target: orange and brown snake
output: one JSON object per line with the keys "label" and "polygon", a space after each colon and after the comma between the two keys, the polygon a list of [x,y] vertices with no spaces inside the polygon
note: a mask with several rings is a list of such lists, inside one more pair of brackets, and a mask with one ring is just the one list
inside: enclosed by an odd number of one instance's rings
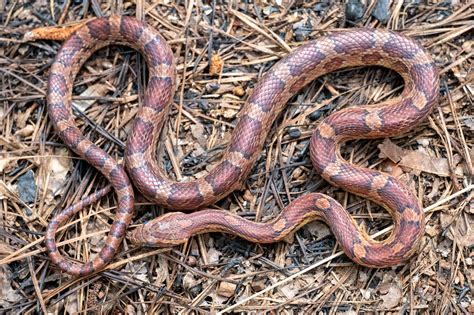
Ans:
{"label": "orange and brown snake", "polygon": [[293,201],[272,221],[264,223],[253,222],[224,211],[207,209],[191,213],[171,212],[138,227],[131,233],[130,238],[136,244],[156,246],[173,246],[184,242],[194,234],[216,231],[231,233],[253,242],[270,243],[283,239],[308,222],[314,220],[323,220],[328,224],[347,256],[357,263],[371,267],[383,267],[397,264],[405,260],[415,251],[424,231],[424,215],[418,201],[399,180],[382,172],[352,165],[341,158],[338,148],[341,142],[351,139],[387,137],[406,132],[426,117],[437,100],[439,85],[438,72],[432,59],[416,41],[394,32],[374,29],[354,29],[336,32],[300,46],[273,66],[256,85],[241,111],[229,145],[220,161],[207,175],[192,182],[176,182],[169,179],[154,159],[155,146],[172,100],[175,84],[175,68],[173,54],[169,46],[155,29],[144,23],[124,15],[93,19],[79,29],[63,44],[50,70],[47,97],[49,115],[59,135],[66,145],[101,172],[111,184],[117,195],[118,204],[115,218],[101,252],[91,261],[80,265],[61,257],[55,242],[56,229],[84,206],[97,200],[109,190],[104,189],[63,211],[50,220],[46,235],[46,245],[51,259],[63,271],[73,275],[87,275],[103,268],[113,259],[132,219],[134,207],[134,193],[127,173],[114,159],[85,137],[76,126],[71,111],[71,98],[74,79],[83,63],[98,49],[111,44],[124,44],[140,51],[146,60],[149,71],[149,80],[143,104],[136,118],[126,147],[125,158],[128,173],[141,193],[163,207],[174,210],[189,210],[200,209],[217,201],[239,187],[247,177],[263,146],[269,128],[291,97],[309,82],[322,75],[342,68],[375,65],[386,67],[398,73],[404,79],[404,89],[400,96],[376,105],[344,109],[334,113],[321,122],[311,138],[310,149],[312,162],[317,172],[330,183],[374,201],[386,208],[394,219],[393,233],[384,241],[375,241],[360,229],[345,209],[334,199],[320,193],[309,193]]}

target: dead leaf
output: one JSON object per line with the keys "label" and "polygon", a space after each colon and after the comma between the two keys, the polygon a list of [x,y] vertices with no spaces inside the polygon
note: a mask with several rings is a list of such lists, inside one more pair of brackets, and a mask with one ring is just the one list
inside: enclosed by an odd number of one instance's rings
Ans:
{"label": "dead leaf", "polygon": [[380,151],[379,157],[382,158],[387,158],[391,160],[392,162],[397,163],[401,160],[404,155],[404,150],[391,141],[390,139],[386,138],[383,142],[383,143],[378,145],[378,147]]}
{"label": "dead leaf", "polygon": [[73,294],[66,297],[67,302],[65,305],[66,312],[69,314],[77,314],[79,309],[78,307],[77,296],[78,295]]}
{"label": "dead leaf", "polygon": [[399,163],[400,166],[407,167],[412,169],[445,177],[449,177],[450,175],[448,160],[445,158],[440,158],[432,157],[424,153],[416,151],[408,151],[403,157]]}
{"label": "dead leaf", "polygon": [[16,131],[14,135],[17,136],[23,137],[27,137],[33,134],[35,128],[33,125],[29,124],[23,128]]}
{"label": "dead leaf", "polygon": [[394,177],[399,178],[404,174],[404,172],[402,168],[397,164],[392,161],[393,160],[387,159],[389,160],[385,160],[381,165],[381,169],[382,171],[387,173]]}
{"label": "dead leaf", "polygon": [[[95,84],[90,86],[85,90],[85,91],[80,94],[80,96],[85,97],[101,97],[105,95],[108,89],[107,85],[103,84]],[[86,100],[75,100],[72,102],[73,106],[79,110],[79,111],[83,112],[89,107],[97,101],[93,99],[88,99]]]}
{"label": "dead leaf", "polygon": [[29,107],[23,112],[18,112],[17,116],[15,118],[15,122],[18,129],[20,129],[24,128],[27,124],[27,122],[32,113],[38,106],[38,104],[34,103],[33,105]]}
{"label": "dead leaf", "polygon": [[9,280],[11,277],[11,273],[8,267],[4,266],[0,266],[0,302],[2,306],[7,306],[15,304],[20,302],[24,298],[13,289]]}
{"label": "dead leaf", "polygon": [[388,290],[387,294],[381,295],[381,299],[383,300],[383,307],[387,309],[390,309],[395,307],[400,304],[402,297],[402,291],[400,287],[394,283],[392,283],[388,289]]}
{"label": "dead leaf", "polygon": [[193,287],[197,284],[197,281],[194,276],[191,272],[186,272],[185,276],[183,278],[183,286],[185,289],[189,289]]}
{"label": "dead leaf", "polygon": [[0,160],[0,174],[3,173],[7,173],[13,170],[17,165],[17,159],[13,159],[9,157],[12,155],[7,154],[6,155],[1,157]]}
{"label": "dead leaf", "polygon": [[[72,161],[70,155],[69,149],[58,149],[54,151],[54,156],[50,159],[48,164],[44,173],[48,178],[44,180],[39,180],[38,183],[39,188],[43,190],[47,189],[49,193],[50,192],[56,196],[60,194],[67,178],[68,173],[71,168],[72,170]],[[45,187],[46,183],[49,186]]]}
{"label": "dead leaf", "polygon": [[207,254],[208,254],[208,260],[209,264],[213,264],[218,262],[220,257],[222,254],[223,253],[219,251],[214,248],[210,248]]}
{"label": "dead leaf", "polygon": [[468,248],[474,246],[474,233],[473,229],[474,225],[474,215],[461,216],[457,218],[453,218],[452,214],[441,212],[440,216],[440,220],[443,230],[447,228],[447,235],[449,239],[453,241],[455,240],[457,244],[463,247]]}
{"label": "dead leaf", "polygon": [[[165,281],[169,279],[168,264],[168,260],[163,257],[162,255],[158,255],[157,258],[158,265],[156,269],[155,268],[156,275],[154,280],[154,284],[158,287],[162,286]],[[148,276],[148,274],[145,275]]]}
{"label": "dead leaf", "polygon": [[[415,170],[433,174],[445,177],[450,177],[450,171],[448,161],[446,158],[438,158],[430,156],[429,155],[419,151],[405,150],[392,142],[388,139],[385,139],[383,143],[378,146],[380,150],[379,158],[387,158],[402,167],[406,167]],[[456,175],[462,175],[461,173]]]}
{"label": "dead leaf", "polygon": [[296,284],[295,282],[290,282],[290,283],[280,288],[280,291],[284,294],[286,298],[290,299],[294,297],[299,292],[299,288]]}
{"label": "dead leaf", "polygon": [[193,136],[197,141],[202,148],[205,148],[207,145],[207,140],[204,133],[204,127],[201,123],[198,123],[191,125],[191,132]]}
{"label": "dead leaf", "polygon": [[325,224],[319,221],[313,221],[308,224],[307,227],[308,232],[319,240],[331,234],[329,227]]}

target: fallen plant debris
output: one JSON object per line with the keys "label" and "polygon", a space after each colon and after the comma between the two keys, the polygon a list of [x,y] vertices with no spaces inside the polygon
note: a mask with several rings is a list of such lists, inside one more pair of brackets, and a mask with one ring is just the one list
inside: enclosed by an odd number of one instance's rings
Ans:
{"label": "fallen plant debris", "polygon": [[[0,313],[47,313],[106,312],[123,313],[201,313],[250,312],[348,314],[384,312],[457,313],[474,313],[473,177],[474,133],[472,50],[473,6],[469,1],[429,2],[349,1],[345,3],[324,1],[188,2],[126,0],[113,5],[94,1],[66,1],[60,6],[51,1],[0,2],[0,100],[0,219]],[[94,17],[113,13],[124,14],[142,19],[160,31],[173,48],[178,74],[174,103],[157,149],[158,161],[172,178],[187,180],[205,175],[218,161],[229,139],[240,110],[255,84],[272,65],[291,50],[326,33],[354,27],[388,28],[417,39],[432,55],[441,73],[441,93],[439,103],[428,119],[408,133],[389,139],[348,141],[340,150],[343,157],[358,165],[384,171],[402,179],[418,197],[427,214],[426,231],[420,249],[405,265],[378,270],[358,266],[342,255],[330,231],[319,221],[298,230],[292,242],[261,246],[219,233],[198,235],[182,246],[169,249],[136,249],[125,239],[120,253],[104,271],[82,280],[63,274],[48,260],[43,242],[44,230],[53,213],[108,185],[92,167],[73,154],[58,138],[47,116],[45,96],[49,68],[61,44],[54,40],[36,40],[46,32],[58,40],[68,36],[71,25],[80,25]],[[321,120],[341,108],[379,102],[398,96],[404,81],[388,69],[375,68],[335,71],[312,82],[294,97],[272,127],[263,150],[244,186],[214,206],[262,223],[276,216],[287,203],[308,192],[322,192],[336,198],[371,235],[388,231],[393,220],[377,205],[332,186],[314,174],[309,157],[309,136]],[[76,121],[85,135],[119,161],[134,117],[142,101],[147,79],[146,65],[139,54],[127,47],[109,46],[92,55],[76,78],[73,97]],[[89,260],[102,245],[117,203],[112,193],[81,212],[58,232],[62,252],[79,260]],[[165,212],[138,195],[134,223],[140,224]]]}

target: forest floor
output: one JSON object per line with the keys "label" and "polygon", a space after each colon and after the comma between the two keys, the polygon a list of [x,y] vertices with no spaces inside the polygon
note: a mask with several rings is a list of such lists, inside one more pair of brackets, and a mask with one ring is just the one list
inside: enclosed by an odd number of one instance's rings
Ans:
{"label": "forest floor", "polygon": [[[368,5],[322,1],[208,1],[118,1],[65,1],[60,7],[46,1],[0,1],[0,313],[74,313],[78,312],[144,314],[161,313],[202,314],[223,312],[355,314],[370,313],[474,314],[474,228],[473,179],[474,139],[473,4],[469,1],[436,1],[428,6],[419,1],[368,1]],[[49,259],[44,244],[44,232],[52,215],[108,184],[96,170],[65,146],[55,131],[47,113],[46,94],[49,69],[62,42],[47,40],[25,40],[26,32],[46,26],[65,26],[114,13],[129,15],[145,21],[160,31],[173,50],[177,67],[177,86],[171,111],[157,148],[158,161],[173,179],[190,180],[204,176],[218,162],[226,148],[241,109],[256,83],[278,60],[303,43],[343,29],[366,27],[394,30],[417,40],[432,56],[440,72],[440,100],[427,119],[407,133],[387,139],[356,140],[345,143],[340,150],[343,157],[357,165],[383,171],[401,179],[417,197],[426,214],[426,228],[419,250],[405,263],[391,268],[375,269],[363,267],[346,258],[326,224],[312,221],[295,233],[294,241],[261,246],[224,233],[209,233],[195,236],[183,245],[171,248],[135,248],[126,238],[118,254],[105,270],[80,279],[61,272]],[[212,206],[262,223],[278,215],[289,202],[309,192],[322,192],[341,202],[370,236],[391,227],[394,221],[380,206],[328,184],[313,169],[309,154],[309,140],[314,129],[328,115],[343,108],[376,103],[399,95],[404,84],[400,77],[387,69],[375,67],[337,71],[317,79],[295,95],[272,125],[259,158],[242,187]],[[147,74],[144,59],[133,49],[114,45],[98,51],[88,60],[75,80],[73,103],[76,122],[85,135],[119,161],[123,160],[124,147],[135,115],[143,100]],[[118,203],[112,192],[95,204],[82,210],[58,234],[60,252],[79,261],[91,260],[103,245]],[[138,195],[131,228],[166,211]]]}

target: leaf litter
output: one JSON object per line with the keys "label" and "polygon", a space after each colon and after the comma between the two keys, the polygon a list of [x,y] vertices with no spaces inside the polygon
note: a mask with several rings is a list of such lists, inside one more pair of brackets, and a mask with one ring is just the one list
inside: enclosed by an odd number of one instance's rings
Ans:
{"label": "leaf litter", "polygon": [[[229,312],[353,314],[375,312],[474,313],[473,290],[474,286],[472,230],[474,207],[472,202],[474,145],[472,47],[472,5],[467,0],[424,4],[401,2],[318,2],[262,1],[250,3],[139,1],[115,4],[68,1],[61,7],[45,1],[0,3],[3,25],[0,29],[0,132],[0,206],[2,222],[0,240],[2,312],[107,312],[130,313],[162,312],[187,314]],[[275,61],[303,43],[338,29],[364,26],[397,30],[420,41],[427,48],[441,71],[440,103],[427,120],[408,133],[390,139],[350,141],[341,148],[341,154],[355,164],[385,171],[403,180],[418,197],[427,212],[427,227],[419,252],[405,264],[381,270],[359,267],[343,256],[328,228],[320,222],[312,223],[295,233],[293,242],[259,246],[218,232],[194,237],[185,245],[170,249],[134,249],[126,239],[121,250],[108,269],[90,278],[73,280],[48,261],[42,236],[52,213],[107,185],[99,174],[62,144],[48,119],[45,98],[48,70],[60,43],[23,37],[46,26],[60,27],[46,32],[64,38],[69,25],[80,25],[96,15],[110,15],[112,11],[142,18],[161,32],[173,49],[178,67],[178,85],[170,115],[157,149],[157,158],[170,177],[188,180],[204,176],[220,157],[229,140],[240,110],[256,83]],[[345,107],[373,103],[398,95],[402,81],[392,72],[376,68],[342,71],[319,78],[294,97],[274,124],[251,175],[240,189],[215,205],[251,220],[264,221],[275,217],[286,204],[307,192],[323,192],[339,200],[371,235],[391,225],[391,219],[379,206],[329,185],[313,172],[308,153],[308,140],[316,125],[331,113]],[[142,59],[130,48],[106,47],[90,57],[76,79],[73,98],[77,122],[84,134],[120,162],[132,120],[140,105],[146,81],[146,68]],[[112,193],[95,205],[86,208],[58,234],[61,252],[80,260],[88,260],[99,251],[117,204]],[[136,225],[165,212],[137,195]],[[22,189],[28,188],[31,196],[24,200],[18,190],[19,181]]]}

